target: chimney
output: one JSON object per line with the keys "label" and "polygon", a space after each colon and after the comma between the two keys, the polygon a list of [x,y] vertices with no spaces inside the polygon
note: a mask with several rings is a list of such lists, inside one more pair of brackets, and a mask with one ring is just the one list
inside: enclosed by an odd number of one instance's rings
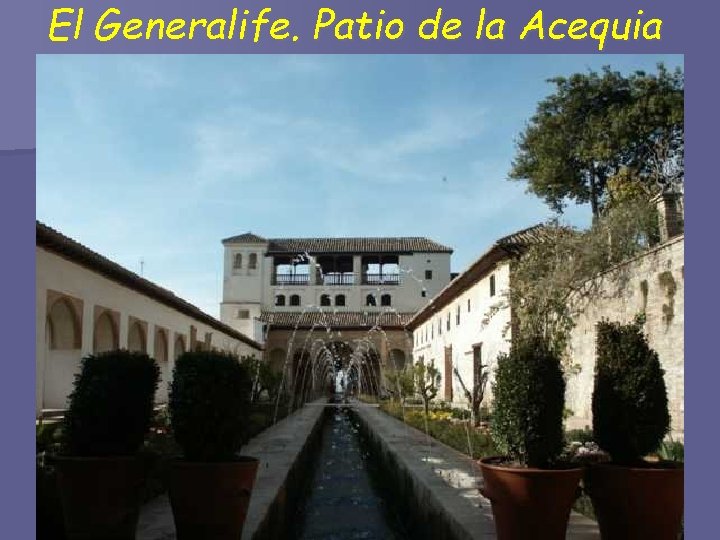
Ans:
{"label": "chimney", "polygon": [[663,243],[674,237],[683,233],[684,229],[684,207],[682,194],[676,193],[669,192],[658,194],[652,201],[656,206],[658,214],[658,219],[660,238],[660,242]]}

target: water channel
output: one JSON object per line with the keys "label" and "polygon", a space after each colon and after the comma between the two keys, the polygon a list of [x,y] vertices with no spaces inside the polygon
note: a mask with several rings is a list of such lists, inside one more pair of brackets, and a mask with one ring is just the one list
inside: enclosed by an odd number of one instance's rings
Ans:
{"label": "water channel", "polygon": [[296,540],[407,540],[409,536],[400,514],[392,505],[392,498],[382,484],[381,474],[368,451],[351,412],[346,408],[336,408],[326,412],[319,451],[303,505],[299,510],[294,533],[291,537]]}

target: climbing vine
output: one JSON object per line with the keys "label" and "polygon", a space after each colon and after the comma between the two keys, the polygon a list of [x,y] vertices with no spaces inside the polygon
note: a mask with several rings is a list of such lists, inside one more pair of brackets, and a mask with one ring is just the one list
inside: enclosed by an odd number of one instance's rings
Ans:
{"label": "climbing vine", "polygon": [[613,279],[629,279],[618,264],[642,252],[656,240],[657,212],[646,196],[640,196],[619,201],[608,206],[588,229],[582,230],[564,225],[555,219],[544,224],[541,240],[526,247],[522,255],[512,263],[512,286],[505,292],[501,306],[496,305],[486,314],[485,323],[503,307],[511,307],[515,322],[513,330],[521,336],[541,336],[548,342],[551,348],[561,355],[566,352],[568,340],[576,317],[590,301],[605,294],[601,277],[604,272],[614,268]]}

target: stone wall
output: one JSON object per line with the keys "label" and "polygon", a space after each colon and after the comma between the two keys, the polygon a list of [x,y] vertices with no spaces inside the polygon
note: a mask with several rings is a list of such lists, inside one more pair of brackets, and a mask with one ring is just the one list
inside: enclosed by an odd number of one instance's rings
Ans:
{"label": "stone wall", "polygon": [[632,321],[638,313],[644,313],[646,318],[645,330],[650,346],[657,351],[665,374],[672,425],[672,437],[682,439],[684,435],[684,236],[678,236],[647,253],[622,265],[600,277],[598,281],[602,294],[600,298],[587,305],[578,317],[570,339],[569,353],[577,369],[568,379],[566,406],[573,413],[568,422],[568,427],[581,427],[592,424],[591,403],[594,375],[596,344],[596,323],[603,319],[626,323]]}

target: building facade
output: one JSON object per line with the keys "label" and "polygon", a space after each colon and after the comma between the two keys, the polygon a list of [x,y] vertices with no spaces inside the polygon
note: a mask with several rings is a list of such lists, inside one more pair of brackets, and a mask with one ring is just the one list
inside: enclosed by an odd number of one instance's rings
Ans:
{"label": "building facade", "polygon": [[[671,436],[684,439],[684,247],[682,199],[677,195],[664,194],[656,199],[660,229],[660,244],[596,277],[598,294],[578,306],[567,350],[566,393],[567,427],[580,428],[592,425],[592,398],[596,352],[597,322],[606,320],[630,323],[640,314],[645,320],[643,328],[649,344],[657,353],[664,372],[671,420]],[[442,377],[438,399],[457,405],[467,405],[459,378],[469,390],[483,369],[489,370],[485,404],[492,402],[491,387],[499,353],[509,351],[514,330],[513,317],[505,297],[512,286],[512,259],[522,254],[523,246],[541,240],[542,228],[536,226],[501,239],[411,318],[407,326],[413,336],[413,358],[435,364]]]}
{"label": "building facade", "polygon": [[[411,319],[407,326],[413,335],[413,359],[433,364],[439,370],[442,378],[438,399],[457,406],[468,405],[463,390],[463,385],[470,391],[485,369],[492,379],[498,354],[508,351],[513,333],[511,311],[507,303],[506,294],[511,284],[511,261],[528,243],[536,240],[541,233],[541,227],[535,226],[500,239],[456,278]],[[491,399],[491,383],[486,388],[487,400]]]}
{"label": "building facade", "polygon": [[224,272],[221,320],[226,324],[266,345],[267,359],[286,373],[292,386],[303,389],[305,384],[324,384],[333,362],[359,391],[377,393],[383,390],[383,369],[403,364],[412,351],[410,335],[404,327],[408,320],[450,282],[450,248],[428,239],[416,237],[384,238],[294,238],[268,239],[249,233],[224,239]]}
{"label": "building facade", "polygon": [[175,359],[184,351],[200,348],[214,348],[242,355],[262,356],[263,349],[260,344],[214,318],[167,290],[139,276],[38,221],[36,228],[36,415],[65,409],[75,376],[79,371],[81,360],[86,355],[121,348],[147,353],[159,363],[161,378],[156,399],[160,403],[166,402]]}

